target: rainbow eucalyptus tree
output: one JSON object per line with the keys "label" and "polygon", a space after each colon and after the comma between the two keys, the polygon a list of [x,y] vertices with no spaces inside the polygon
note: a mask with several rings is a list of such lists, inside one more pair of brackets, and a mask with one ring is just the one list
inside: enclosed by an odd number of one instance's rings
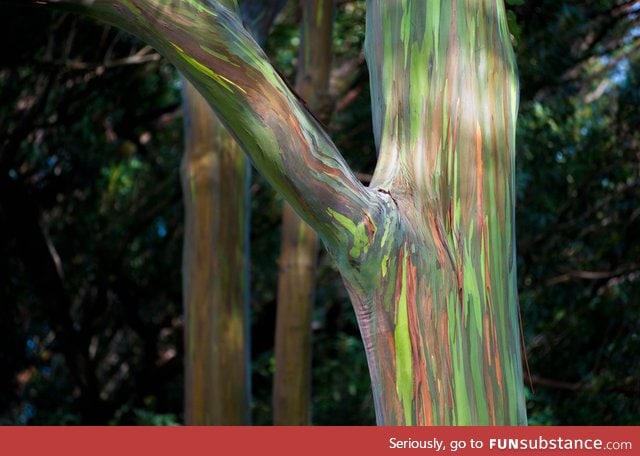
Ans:
{"label": "rainbow eucalyptus tree", "polygon": [[181,167],[184,207],[184,236],[182,278],[184,319],[184,422],[189,425],[237,425],[250,423],[250,382],[248,328],[248,185],[250,172],[244,155],[205,101],[186,80],[183,84],[183,109],[185,117],[185,147]]}
{"label": "rainbow eucalyptus tree", "polygon": [[[185,117],[185,147],[181,169],[185,216],[185,235],[183,254],[183,303],[185,319],[185,379],[184,386],[185,400],[184,419],[186,424],[199,425],[237,425],[250,423],[249,314],[248,310],[249,266],[249,192],[250,170],[249,164],[239,146],[202,97],[188,81],[184,81],[183,96],[183,109]],[[258,43],[265,42],[269,28],[286,0],[244,0],[241,5],[241,18]]]}
{"label": "rainbow eucalyptus tree", "polygon": [[370,369],[378,424],[525,424],[517,301],[514,224],[514,140],[518,93],[517,74],[502,0],[367,0],[366,55],[370,71],[374,132],[380,158],[370,185],[365,188],[355,176],[325,132],[273,69],[262,50],[243,28],[235,1],[163,0],[36,0],[40,3],[63,4],[136,34],[172,61],[207,99],[255,165],[315,231],[339,268],[356,312]]}

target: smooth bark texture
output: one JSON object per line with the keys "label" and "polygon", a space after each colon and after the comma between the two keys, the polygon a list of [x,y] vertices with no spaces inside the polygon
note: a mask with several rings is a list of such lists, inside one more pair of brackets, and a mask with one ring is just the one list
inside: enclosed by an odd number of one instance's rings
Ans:
{"label": "smooth bark texture", "polygon": [[[184,420],[186,425],[238,425],[250,423],[250,413],[249,260],[249,200],[250,166],[241,149],[202,97],[187,80],[183,80],[183,110],[185,118],[185,148],[181,170],[185,215],[185,234],[183,260],[183,291],[185,326],[185,411]],[[271,24],[284,5],[284,0],[245,0],[241,5],[241,14],[245,24],[259,43],[264,43]]]}
{"label": "smooth bark texture", "polygon": [[310,405],[311,395],[311,325],[315,292],[315,274],[318,243],[316,233],[297,216],[290,205],[286,204],[283,209],[281,248],[279,263],[278,295],[275,340],[275,366],[273,396],[273,425],[310,425],[311,413]]}
{"label": "smooth bark texture", "polygon": [[186,145],[181,169],[185,212],[185,240],[183,258],[183,285],[185,324],[185,425],[240,425],[250,423],[250,385],[248,322],[248,202],[249,166],[241,149],[218,120],[207,103],[189,82],[184,81],[183,100]]}
{"label": "smooth bark texture", "polygon": [[215,2],[143,0],[98,0],[82,8],[88,13],[139,35],[177,65],[214,107],[258,168],[317,232],[339,268],[352,299],[364,341],[372,379],[378,424],[522,424],[526,422],[523,392],[515,281],[514,194],[514,141],[518,86],[503,2],[492,0],[367,1],[367,56],[370,69],[375,133],[381,156],[370,188],[362,187],[321,128],[284,85],[232,11]]}
{"label": "smooth bark texture", "polygon": [[[381,243],[382,261],[390,266],[377,275],[381,285],[371,293],[359,284],[352,285],[354,299],[370,312],[361,319],[375,391],[380,421],[395,423],[450,424],[520,424],[525,422],[517,306],[514,224],[514,177],[515,125],[518,97],[515,63],[502,2],[479,0],[400,2],[368,1],[366,53],[370,70],[375,133],[381,157],[371,185],[390,190],[398,209],[397,226],[389,240],[390,248]],[[396,297],[390,301],[384,294],[391,293]],[[387,368],[395,363],[394,373]]]}
{"label": "smooth bark texture", "polygon": [[[285,203],[283,210],[283,221],[282,228],[275,345],[275,368],[273,402],[273,420],[275,425],[305,425],[310,423],[311,379],[311,327],[315,290],[315,277],[318,247],[317,237],[312,228],[299,218],[289,204]],[[332,50],[333,0],[309,0],[302,3],[301,45],[296,80],[296,92],[304,99],[311,110],[323,121],[328,120],[330,106],[327,102]]]}

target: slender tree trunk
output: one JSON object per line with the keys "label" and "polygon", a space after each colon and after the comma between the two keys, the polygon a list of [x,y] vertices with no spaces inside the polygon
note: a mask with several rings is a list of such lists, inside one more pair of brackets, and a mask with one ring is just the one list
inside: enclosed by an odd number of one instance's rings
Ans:
{"label": "slender tree trunk", "polygon": [[[275,349],[275,368],[273,402],[274,411],[273,420],[275,425],[308,425],[311,418],[310,402],[311,398],[311,327],[315,290],[315,277],[318,248],[317,234],[302,220],[286,202],[283,208],[283,218],[279,272]],[[330,115],[330,105],[327,101],[332,49],[333,0],[307,0],[302,3],[301,43],[296,81],[296,91],[319,118],[326,123]]]}
{"label": "slender tree trunk", "polygon": [[97,0],[87,6],[82,0],[68,0],[82,11],[140,35],[179,67],[216,110],[262,174],[280,191],[300,216],[314,228],[340,270],[356,311],[370,367],[378,424],[522,424],[526,422],[523,389],[517,307],[514,220],[514,145],[518,90],[515,65],[502,1],[488,0],[367,1],[367,57],[370,71],[374,129],[380,159],[369,188],[362,187],[322,128],[283,83],[262,52],[244,31],[236,13],[217,2],[141,0]]}
{"label": "slender tree trunk", "polygon": [[[250,166],[241,149],[202,97],[186,79],[184,83],[185,147],[181,169],[185,212],[185,236],[183,258],[183,284],[185,327],[185,423],[192,425],[238,425],[250,423],[249,296],[249,200]],[[246,0],[242,5],[243,19],[258,41],[263,42],[275,17],[284,4],[283,0]]]}
{"label": "slender tree trunk", "polygon": [[185,424],[198,425],[233,425],[248,424],[250,420],[248,309],[248,186],[250,169],[241,149],[218,120],[206,102],[189,82],[184,81],[183,99],[186,144],[182,165],[182,177],[185,212],[185,235],[183,261],[183,284],[185,327]]}

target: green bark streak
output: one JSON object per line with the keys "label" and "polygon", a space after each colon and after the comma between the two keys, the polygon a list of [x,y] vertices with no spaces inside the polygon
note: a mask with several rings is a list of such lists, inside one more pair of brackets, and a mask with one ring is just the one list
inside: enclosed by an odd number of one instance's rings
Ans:
{"label": "green bark streak", "polygon": [[409,335],[409,329],[407,308],[408,304],[407,299],[407,256],[403,257],[401,287],[400,294],[398,298],[396,320],[396,324],[394,332],[394,341],[396,348],[396,357],[395,361],[396,371],[396,383],[397,393],[400,397],[404,411],[404,416],[405,424],[409,425],[413,424],[412,402],[413,398],[411,342]]}
{"label": "green bark streak", "polygon": [[326,209],[329,213],[349,234],[343,238],[343,245],[350,244],[349,252],[349,256],[356,259],[360,258],[368,252],[370,244],[368,232],[363,221],[357,224],[349,218],[330,208]]}

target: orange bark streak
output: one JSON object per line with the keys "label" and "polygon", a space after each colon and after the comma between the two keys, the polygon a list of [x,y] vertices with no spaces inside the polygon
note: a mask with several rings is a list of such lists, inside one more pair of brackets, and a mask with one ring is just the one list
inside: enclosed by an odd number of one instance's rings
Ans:
{"label": "orange bark streak", "polygon": [[498,340],[496,332],[496,327],[494,323],[492,326],[492,337],[494,348],[495,355],[491,357],[496,360],[496,376],[498,384],[501,389],[503,388],[501,366],[499,352],[498,344]]}
{"label": "orange bark streak", "polygon": [[439,261],[444,268],[445,263],[446,265],[447,256],[445,256],[445,252],[443,247],[445,242],[440,233],[440,230],[438,230],[434,216],[428,217],[428,218],[429,227],[434,240],[438,240],[435,243]]}

